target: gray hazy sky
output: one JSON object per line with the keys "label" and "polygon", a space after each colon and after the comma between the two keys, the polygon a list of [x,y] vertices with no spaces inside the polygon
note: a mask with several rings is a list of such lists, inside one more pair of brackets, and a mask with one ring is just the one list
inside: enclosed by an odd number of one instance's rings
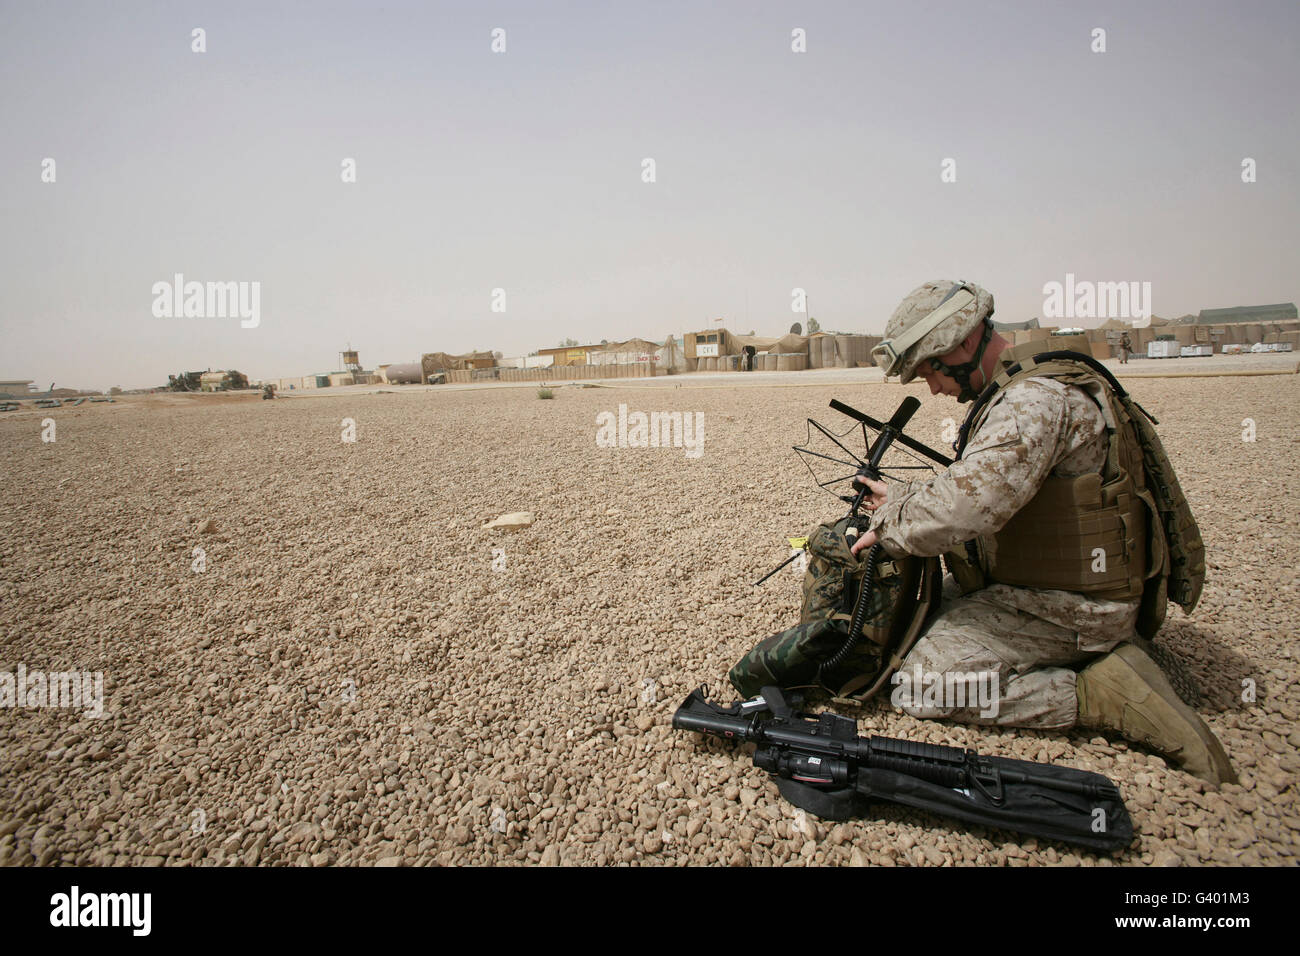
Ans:
{"label": "gray hazy sky", "polygon": [[[925,279],[967,277],[991,290],[1005,322],[1041,315],[1046,281],[1151,281],[1155,313],[1170,317],[1213,307],[1295,300],[1300,159],[1295,100],[1300,53],[1300,6],[1293,2],[1192,3],[535,2],[503,3],[0,2],[0,375],[90,388],[154,386],[179,369],[237,367],[257,379],[331,370],[349,341],[366,365],[415,360],[421,352],[495,349],[514,356],[561,341],[664,337],[712,325],[776,336],[791,326],[791,288],[804,287],[823,327],[878,333],[901,297]],[[196,281],[261,281],[261,326],[242,330],[237,319],[154,318],[152,284],[179,272]],[[207,53],[190,52],[192,28],[206,29]],[[490,52],[492,28],[506,29],[507,52]],[[341,182],[343,158],[356,158],[358,182]],[[1256,159],[1258,182],[1242,183],[1242,158]],[[1105,54],[1090,51],[1093,27],[1107,30]],[[642,158],[656,160],[657,183],[641,182]],[[807,53],[791,52],[793,28],[806,29]],[[940,163],[955,158],[957,182],[940,182]],[[504,287],[508,311],[492,313],[490,294]],[[57,182],[40,181],[44,158],[56,159]]]}

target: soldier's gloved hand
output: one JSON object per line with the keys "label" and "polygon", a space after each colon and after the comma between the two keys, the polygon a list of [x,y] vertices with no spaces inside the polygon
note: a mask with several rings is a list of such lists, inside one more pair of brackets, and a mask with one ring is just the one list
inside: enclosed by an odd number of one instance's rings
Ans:
{"label": "soldier's gloved hand", "polygon": [[851,553],[856,557],[861,550],[870,548],[878,541],[875,531],[867,531],[858,536],[851,548]]}
{"label": "soldier's gloved hand", "polygon": [[853,482],[855,492],[864,486],[869,489],[870,495],[863,498],[863,506],[869,511],[874,511],[884,504],[887,498],[887,486],[885,482],[867,478],[861,475],[856,475]]}

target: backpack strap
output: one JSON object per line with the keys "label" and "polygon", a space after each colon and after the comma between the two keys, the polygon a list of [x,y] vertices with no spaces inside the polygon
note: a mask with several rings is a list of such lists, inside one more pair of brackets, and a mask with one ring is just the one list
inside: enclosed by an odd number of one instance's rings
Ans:
{"label": "backpack strap", "polygon": [[[887,684],[892,674],[902,666],[903,661],[919,638],[925,623],[938,605],[941,592],[942,573],[938,557],[930,557],[924,559],[917,603],[906,630],[900,640],[889,652],[878,673],[859,676],[842,687],[836,697],[852,699],[855,703],[862,703],[874,696]],[[866,690],[861,689],[869,683]]]}

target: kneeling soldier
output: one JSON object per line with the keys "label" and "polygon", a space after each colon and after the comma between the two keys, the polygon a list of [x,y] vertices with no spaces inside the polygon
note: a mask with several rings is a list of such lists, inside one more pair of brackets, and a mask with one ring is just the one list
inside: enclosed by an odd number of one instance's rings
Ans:
{"label": "kneeling soldier", "polygon": [[[943,556],[965,593],[945,601],[901,667],[934,675],[996,673],[1001,693],[995,717],[971,707],[905,706],[913,716],[1044,729],[1084,726],[1110,730],[1152,747],[1211,784],[1237,779],[1221,744],[1203,720],[1179,698],[1164,673],[1140,646],[1162,623],[1169,594],[1188,611],[1195,604],[1204,575],[1203,547],[1162,450],[1155,482],[1140,437],[1137,407],[1121,400],[1109,378],[1080,359],[1032,361],[1044,342],[1014,348],[992,329],[992,294],[972,283],[940,281],[925,284],[907,296],[889,321],[884,342],[872,353],[888,377],[924,378],[932,391],[976,403],[963,428],[958,460],[934,478],[897,487],[887,495],[884,483],[869,481],[872,528],[852,547],[855,554],[879,541],[890,555]],[[1153,490],[1175,494],[1183,540],[1169,540],[1156,513]]]}

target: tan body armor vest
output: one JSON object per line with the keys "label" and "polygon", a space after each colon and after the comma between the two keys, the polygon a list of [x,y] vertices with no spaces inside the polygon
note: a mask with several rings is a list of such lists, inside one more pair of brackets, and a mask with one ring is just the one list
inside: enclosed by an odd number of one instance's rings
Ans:
{"label": "tan body armor vest", "polygon": [[[1081,362],[1053,361],[1035,366],[1031,356],[1044,352],[1043,343],[1030,343],[1004,351],[999,358],[1005,369],[995,380],[1001,390],[1030,377],[1047,377],[1065,384],[1083,386],[1098,405],[1106,424],[1108,443],[1103,471],[1070,478],[1049,476],[1033,499],[996,534],[979,538],[965,555],[950,555],[949,565],[964,590],[994,582],[1022,587],[1065,590],[1111,600],[1130,600],[1142,596],[1148,582],[1163,572],[1166,554],[1155,501],[1146,486],[1142,447],[1131,417],[1103,377]],[[969,421],[966,434],[974,434],[988,415],[990,401]],[[982,582],[970,578],[972,558],[977,564]],[[1019,361],[1023,365],[1015,375],[1008,375],[1007,369]],[[966,581],[956,565],[965,564]],[[1162,597],[1159,618],[1164,620]]]}

